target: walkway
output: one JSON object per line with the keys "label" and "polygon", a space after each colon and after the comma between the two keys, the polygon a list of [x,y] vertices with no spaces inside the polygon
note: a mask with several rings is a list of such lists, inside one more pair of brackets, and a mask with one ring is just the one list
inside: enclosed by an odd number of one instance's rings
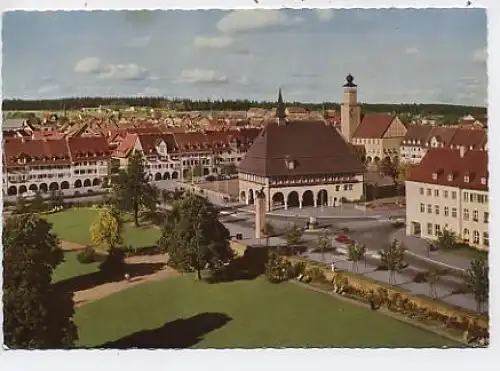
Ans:
{"label": "walkway", "polygon": [[[401,207],[388,209],[368,210],[364,211],[356,208],[351,204],[346,204],[346,205],[335,207],[310,207],[283,209],[274,210],[266,214],[270,216],[295,217],[308,218],[312,216],[318,219],[386,219],[391,216],[396,217],[405,217],[405,208]],[[237,209],[243,212],[255,213],[255,206],[249,205]]]}
{"label": "walkway", "polygon": [[389,242],[395,239],[405,244],[409,252],[414,254],[424,259],[428,259],[433,261],[438,262],[444,266],[448,266],[461,269],[465,271],[470,265],[471,260],[470,258],[453,253],[444,251],[431,252],[429,257],[427,250],[428,243],[423,239],[413,236],[407,236],[404,228],[401,228],[392,233],[389,238]]}
{"label": "walkway", "polygon": [[166,255],[145,256],[138,256],[130,257],[125,260],[127,264],[161,263],[166,264],[162,269],[152,274],[134,277],[129,281],[124,280],[116,282],[112,282],[93,287],[89,289],[75,292],[73,298],[76,307],[79,307],[88,303],[108,296],[137,285],[149,282],[154,282],[173,277],[179,276],[179,273],[166,265],[167,261]]}

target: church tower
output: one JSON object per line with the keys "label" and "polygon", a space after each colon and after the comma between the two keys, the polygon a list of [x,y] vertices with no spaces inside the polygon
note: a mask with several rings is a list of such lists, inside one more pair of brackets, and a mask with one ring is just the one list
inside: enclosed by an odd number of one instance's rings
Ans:
{"label": "church tower", "polygon": [[360,123],[361,117],[361,110],[358,104],[357,99],[357,85],[353,82],[354,80],[353,76],[350,73],[346,78],[346,82],[343,86],[344,90],[343,97],[343,101],[341,105],[341,132],[347,142],[351,143],[353,135]]}
{"label": "church tower", "polygon": [[281,87],[279,90],[278,102],[277,104],[276,117],[276,121],[279,126],[284,125],[286,125],[287,120],[286,119],[286,108],[283,100]]}

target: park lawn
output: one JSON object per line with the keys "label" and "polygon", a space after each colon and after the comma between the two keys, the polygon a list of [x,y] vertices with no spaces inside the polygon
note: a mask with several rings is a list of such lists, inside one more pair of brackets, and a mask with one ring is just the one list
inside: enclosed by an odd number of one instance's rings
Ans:
{"label": "park lawn", "polygon": [[[267,282],[264,278],[226,283],[213,284],[197,281],[190,274],[157,282],[139,285],[77,308],[74,319],[79,329],[79,345],[85,347],[97,347],[108,342],[119,342],[106,347],[144,347],[149,348],[172,347],[214,348],[301,347],[428,347],[459,346],[452,341],[356,304],[351,303],[289,283],[274,285]],[[228,316],[228,322],[219,320],[223,316]]]}
{"label": "park lawn", "polygon": [[[93,208],[73,208],[68,210],[46,215],[47,220],[53,224],[53,231],[57,234],[60,239],[77,243],[84,245],[92,245],[90,230],[91,225],[97,217],[97,210]],[[123,236],[122,234],[124,246],[143,247],[156,245],[157,242],[161,235],[161,231],[157,228],[146,226],[135,227],[132,222],[128,221],[124,224]]]}
{"label": "park lawn", "polygon": [[98,271],[99,262],[84,264],[80,263],[77,259],[78,251],[69,251],[64,253],[64,261],[56,269],[53,274],[52,279],[53,283],[69,279],[74,277],[88,274],[93,273]]}

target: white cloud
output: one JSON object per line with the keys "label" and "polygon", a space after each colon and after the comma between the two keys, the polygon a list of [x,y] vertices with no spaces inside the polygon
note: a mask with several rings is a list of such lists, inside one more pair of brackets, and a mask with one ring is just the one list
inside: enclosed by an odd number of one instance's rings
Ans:
{"label": "white cloud", "polygon": [[186,69],[182,70],[176,82],[181,83],[226,83],[229,81],[227,76],[218,74],[216,71],[207,69],[199,69]]}
{"label": "white cloud", "polygon": [[136,37],[129,40],[125,43],[125,46],[132,48],[144,48],[149,44],[151,40],[151,36],[145,36],[141,37]]}
{"label": "white cloud", "polygon": [[76,73],[89,74],[94,74],[103,79],[135,80],[141,80],[147,78],[149,74],[148,70],[135,64],[104,64],[99,58],[91,57],[83,59],[76,63],[74,70]]}
{"label": "white cloud", "polygon": [[472,56],[472,60],[475,62],[484,62],[487,60],[488,52],[487,54],[487,49],[486,47],[484,48],[478,49],[473,52]]}
{"label": "white cloud", "polygon": [[206,37],[200,36],[195,38],[194,45],[199,48],[206,48],[223,49],[228,47],[233,44],[234,41],[233,38],[226,36],[222,36]]}
{"label": "white cloud", "polygon": [[101,71],[102,63],[101,65],[101,60],[99,58],[91,57],[87,57],[77,62],[74,67],[74,71],[78,73],[98,73]]}
{"label": "white cloud", "polygon": [[135,64],[109,64],[104,68],[99,77],[105,79],[131,80],[142,80],[148,77],[149,74],[147,69],[139,66]]}
{"label": "white cloud", "polygon": [[217,24],[218,30],[225,33],[247,32],[262,29],[273,27],[282,27],[300,23],[304,20],[300,17],[290,18],[284,11],[278,10],[253,10],[236,10],[223,17]]}
{"label": "white cloud", "polygon": [[415,46],[410,46],[405,49],[405,54],[408,55],[416,55],[420,54],[420,53],[419,49]]}
{"label": "white cloud", "polygon": [[333,9],[315,9],[315,11],[319,21],[322,22],[327,22],[334,18],[334,13]]}
{"label": "white cloud", "polygon": [[245,75],[244,75],[238,79],[237,82],[238,84],[246,86],[249,84],[249,80],[247,76]]}
{"label": "white cloud", "polygon": [[60,87],[58,84],[50,84],[48,85],[44,85],[40,86],[37,90],[38,93],[42,95],[45,94],[57,91],[61,88]]}

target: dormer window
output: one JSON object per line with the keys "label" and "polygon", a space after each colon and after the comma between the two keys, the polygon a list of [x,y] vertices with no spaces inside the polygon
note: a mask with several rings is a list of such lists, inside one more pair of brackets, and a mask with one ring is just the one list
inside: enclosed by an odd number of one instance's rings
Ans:
{"label": "dormer window", "polygon": [[486,177],[481,177],[481,183],[482,185],[486,185],[487,184],[487,180]]}
{"label": "dormer window", "polygon": [[433,172],[435,173],[432,173],[432,178],[433,180],[437,180],[438,176],[437,172]]}
{"label": "dormer window", "polygon": [[469,175],[465,175],[464,177],[464,181],[465,183],[469,183],[470,178]]}
{"label": "dormer window", "polygon": [[449,182],[450,181],[453,181],[454,177],[453,173],[449,173],[447,178]]}

